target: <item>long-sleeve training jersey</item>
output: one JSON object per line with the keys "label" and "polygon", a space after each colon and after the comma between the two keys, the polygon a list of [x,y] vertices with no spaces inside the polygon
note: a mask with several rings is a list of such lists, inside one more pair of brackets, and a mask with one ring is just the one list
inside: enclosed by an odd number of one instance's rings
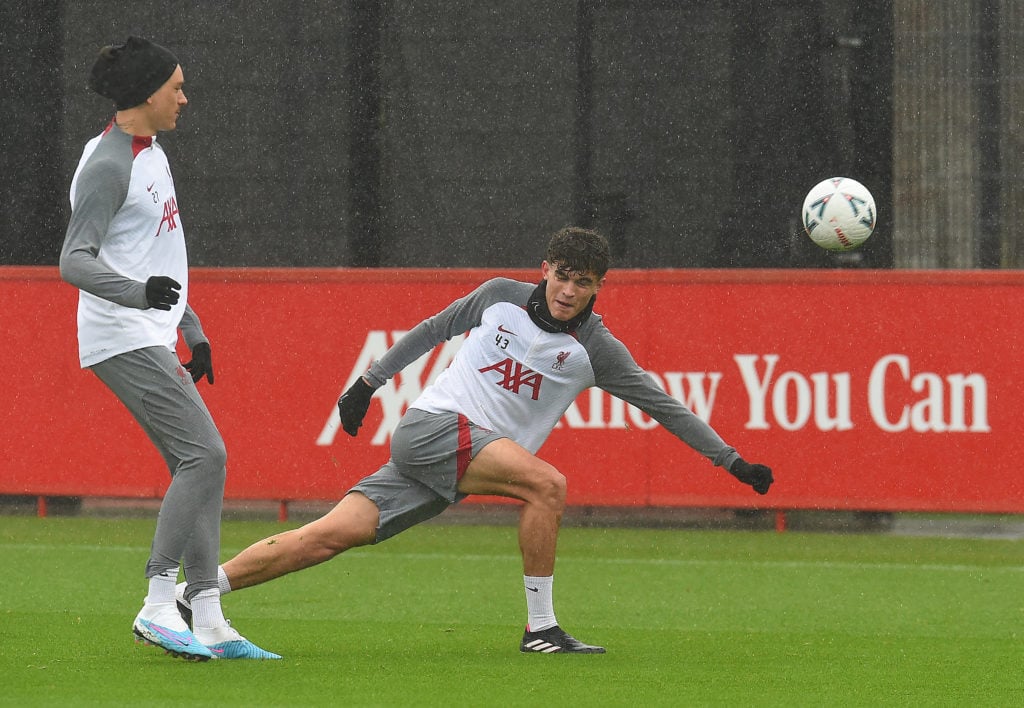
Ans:
{"label": "long-sleeve training jersey", "polygon": [[[61,278],[80,289],[77,321],[80,363],[85,368],[116,355],[148,346],[175,348],[179,326],[190,348],[206,339],[197,316],[187,304],[188,270],[184,231],[178,211],[173,180],[164,151],[154,137],[133,136],[122,131],[112,122],[101,134],[87,142],[70,187],[72,212],[60,258]],[[168,311],[148,308],[144,283],[154,275],[170,276],[182,286],[178,303]]]}
{"label": "long-sleeve training jersey", "polygon": [[535,454],[565,411],[581,392],[594,385],[646,412],[674,435],[719,466],[729,468],[739,455],[704,421],[666,392],[637,364],[625,346],[607,330],[599,315],[592,314],[574,333],[551,333],[536,325],[525,308],[535,285],[496,277],[412,329],[369,369],[366,377],[376,388],[441,342],[468,331],[468,336],[449,366],[410,406],[428,412],[459,412],[477,425],[502,433]]}

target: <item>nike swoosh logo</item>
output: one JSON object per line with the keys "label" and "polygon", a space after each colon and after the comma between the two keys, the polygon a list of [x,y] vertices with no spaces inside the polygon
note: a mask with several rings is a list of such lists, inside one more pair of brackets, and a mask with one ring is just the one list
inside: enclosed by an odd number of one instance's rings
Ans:
{"label": "nike swoosh logo", "polygon": [[182,646],[189,646],[191,642],[177,633],[173,633],[158,625],[151,624],[150,629],[164,637]]}
{"label": "nike swoosh logo", "polygon": [[499,332],[505,333],[514,336],[518,336],[516,333],[511,331],[504,328],[503,325],[499,325],[497,328]]}
{"label": "nike swoosh logo", "polygon": [[527,585],[526,589],[529,591],[534,592],[539,592],[539,588],[533,587],[528,587]]}
{"label": "nike swoosh logo", "polygon": [[152,189],[155,184],[155,183],[156,182],[152,183],[146,188],[148,192],[151,191],[152,191]]}

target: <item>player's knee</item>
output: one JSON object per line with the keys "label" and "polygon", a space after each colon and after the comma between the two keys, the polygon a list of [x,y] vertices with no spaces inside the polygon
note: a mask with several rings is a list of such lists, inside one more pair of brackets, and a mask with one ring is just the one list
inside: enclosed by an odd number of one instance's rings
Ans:
{"label": "player's knee", "polygon": [[217,442],[208,448],[208,462],[210,466],[225,469],[227,461],[227,450],[223,439],[218,438]]}
{"label": "player's knee", "polygon": [[564,509],[567,491],[567,482],[565,476],[553,467],[548,466],[542,473],[537,475],[534,486],[539,501],[556,510]]}
{"label": "player's knee", "polygon": [[319,544],[320,552],[328,558],[332,558],[352,548],[369,544],[362,536],[349,534],[333,534],[335,535],[326,536],[319,538]]}
{"label": "player's knee", "polygon": [[352,548],[369,544],[373,542],[375,534],[375,528],[350,520],[346,523],[327,523],[327,519],[323,518],[315,522],[311,523],[308,527],[311,543],[316,549],[316,554],[324,560],[340,554]]}
{"label": "player's knee", "polygon": [[184,475],[193,480],[202,480],[203,484],[218,485],[223,486],[226,476],[227,451],[223,442],[220,438],[200,446],[194,446],[187,455],[178,460],[177,466],[173,471],[173,475],[178,478]]}
{"label": "player's knee", "polygon": [[214,440],[209,440],[200,447],[196,446],[191,452],[191,460],[185,460],[188,466],[200,469],[209,474],[216,474],[221,473],[226,469],[227,455],[226,447],[222,439],[218,437]]}

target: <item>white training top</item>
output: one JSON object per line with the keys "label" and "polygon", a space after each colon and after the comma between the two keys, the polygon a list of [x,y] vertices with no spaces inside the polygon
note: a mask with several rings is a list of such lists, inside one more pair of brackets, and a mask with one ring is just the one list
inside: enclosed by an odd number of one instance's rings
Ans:
{"label": "white training top", "polygon": [[608,331],[599,315],[591,314],[573,332],[556,332],[540,327],[528,313],[528,305],[543,298],[540,286],[496,277],[413,328],[370,368],[365,378],[376,388],[441,342],[468,331],[468,335],[449,366],[409,407],[436,413],[461,413],[474,423],[507,436],[532,453],[537,452],[567,408],[581,392],[594,385],[643,410],[681,440],[719,466],[729,469],[739,455],[704,421],[666,392],[637,364],[625,346]]}
{"label": "white training top", "polygon": [[[123,353],[148,346],[165,346],[173,350],[177,341],[177,330],[180,325],[190,347],[205,339],[197,318],[187,305],[188,271],[184,231],[178,211],[174,184],[165,153],[154,137],[131,136],[111,123],[104,132],[87,143],[72,181],[70,193],[72,211],[60,259],[61,277],[80,289],[78,312],[79,357],[83,368]],[[168,311],[147,308],[145,282],[154,275],[170,276],[182,286],[178,303]]]}
{"label": "white training top", "polygon": [[584,347],[572,335],[547,333],[536,326],[523,308],[508,302],[498,302],[485,309],[479,325],[472,330],[448,368],[426,389],[410,407],[435,413],[458,411],[479,426],[496,431],[515,431],[514,439],[533,454],[538,450],[562,415],[580,392],[594,384],[594,372]]}

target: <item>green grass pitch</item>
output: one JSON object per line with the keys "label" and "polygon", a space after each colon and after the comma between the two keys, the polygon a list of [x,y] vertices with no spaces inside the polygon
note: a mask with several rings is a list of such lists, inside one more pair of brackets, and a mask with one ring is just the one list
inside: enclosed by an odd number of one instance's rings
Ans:
{"label": "green grass pitch", "polygon": [[[318,567],[224,597],[225,611],[244,635],[285,657],[284,661],[186,663],[132,642],[130,625],[146,591],[142,574],[153,526],[152,520],[0,517],[0,704],[15,706],[185,705],[200,706],[528,706],[570,704],[609,706],[1024,705],[1024,545],[1021,541],[797,533],[567,528],[561,538],[555,589],[556,612],[562,625],[584,641],[607,645],[605,656],[523,655],[517,649],[526,613],[514,527],[425,525],[374,548],[359,549]],[[274,523],[230,521],[224,524],[223,549],[229,554],[283,527]]]}

